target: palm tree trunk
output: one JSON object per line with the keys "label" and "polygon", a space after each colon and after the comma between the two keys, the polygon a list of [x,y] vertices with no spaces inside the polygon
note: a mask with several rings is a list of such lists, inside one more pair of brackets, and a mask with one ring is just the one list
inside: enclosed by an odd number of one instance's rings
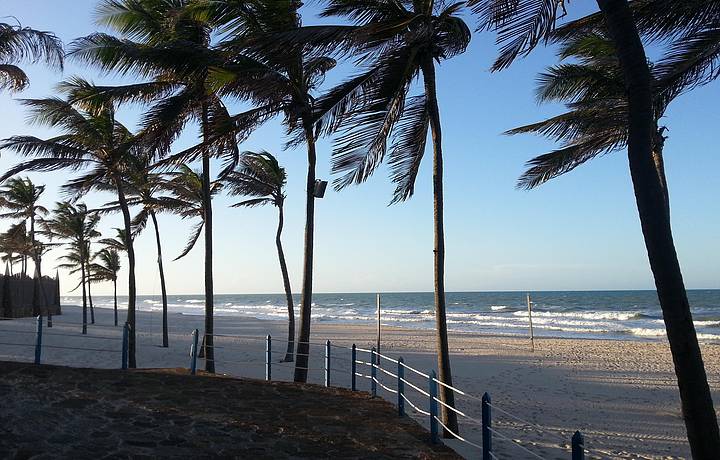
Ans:
{"label": "palm tree trunk", "polygon": [[118,195],[118,199],[124,220],[124,226],[126,237],[126,250],[128,258],[128,301],[127,322],[129,326],[128,351],[128,366],[131,368],[137,368],[136,355],[136,291],[135,268],[135,260],[134,245],[132,237],[131,219],[127,200],[119,178],[115,178],[116,187]]}
{"label": "palm tree trunk", "polygon": [[[89,261],[88,259],[87,264],[87,274],[88,278],[87,283],[87,290],[90,309],[91,320],[91,324],[95,324],[94,306],[93,304],[91,292],[91,282],[92,276]],[[89,254],[89,248],[88,251]]]}
{"label": "palm tree trunk", "polygon": [[[85,265],[81,261],[81,279],[83,302],[83,311],[82,330],[82,334],[87,334],[87,303],[85,283],[86,274],[85,273]],[[85,243],[80,243],[83,244]]]}
{"label": "palm tree trunk", "polygon": [[288,362],[292,362],[294,353],[294,338],[295,330],[294,303],[287,266],[282,245],[281,237],[283,228],[284,220],[283,205],[281,202],[278,207],[279,218],[278,219],[278,226],[276,236],[276,244],[286,297],[288,309],[288,334],[286,354],[283,361]]}
{"label": "palm tree trunk", "polygon": [[[439,380],[447,385],[452,386],[452,380],[446,317],[446,309],[444,275],[445,253],[443,205],[443,173],[442,136],[439,109],[437,99],[435,70],[432,58],[428,58],[423,64],[422,68],[433,142],[433,173],[434,227],[434,278],[438,375]],[[451,430],[458,434],[457,414],[443,406],[443,423]],[[450,407],[455,407],[454,394],[450,389],[440,385],[439,392],[442,401]],[[445,437],[453,437],[446,429]]]}
{"label": "palm tree trunk", "polygon": [[30,218],[30,234],[31,248],[35,271],[34,270],[33,289],[32,312],[33,316],[37,316],[41,314],[40,304],[40,264],[38,252],[35,242],[35,227],[34,208]]}
{"label": "palm tree trunk", "polygon": [[[214,348],[214,323],[213,319],[214,315],[213,261],[212,216],[212,200],[210,192],[210,156],[207,150],[203,152],[202,165],[203,193],[204,228],[205,254],[205,337],[204,345],[205,353],[205,370],[211,373],[215,373]],[[207,103],[203,103],[202,124],[204,142],[208,140],[210,136],[210,130],[208,118],[208,108]]]}
{"label": "palm tree trunk", "polygon": [[157,250],[159,274],[160,278],[162,301],[162,335],[163,333],[162,342],[162,346],[166,348],[169,346],[168,333],[168,322],[167,297],[165,280],[162,257],[161,242],[158,223],[156,217],[155,212],[151,210],[150,215],[152,219],[155,231]]}
{"label": "palm tree trunk", "polygon": [[665,138],[663,136],[663,129],[658,129],[656,124],[654,130],[655,135],[654,138],[652,154],[653,159],[661,184],[666,205],[666,211],[669,217],[670,213],[669,194],[665,171],[663,154]]}
{"label": "palm tree trunk", "polygon": [[118,322],[117,301],[117,280],[116,276],[113,280],[114,296],[114,326],[118,326]]}
{"label": "palm tree trunk", "polygon": [[652,80],[643,46],[633,19],[627,0],[597,0],[611,35],[614,39],[625,81],[629,107],[628,155],[631,175],[643,234],[663,316],[678,382],[683,416],[693,459],[715,459],[720,451],[720,435],[706,374],[675,247],[661,179],[658,174],[652,154],[654,127]]}
{"label": "palm tree trunk", "polygon": [[297,347],[297,356],[294,377],[294,382],[307,382],[307,372],[309,357],[309,347],[311,319],[314,242],[314,210],[315,198],[314,194],[316,167],[316,157],[315,138],[310,120],[303,120],[307,145],[308,165],[306,187],[306,220],[304,242],[304,254],[303,277],[300,312],[300,332]]}

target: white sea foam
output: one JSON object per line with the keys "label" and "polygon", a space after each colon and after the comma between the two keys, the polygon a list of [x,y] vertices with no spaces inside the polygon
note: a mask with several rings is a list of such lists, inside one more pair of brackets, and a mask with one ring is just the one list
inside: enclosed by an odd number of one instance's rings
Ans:
{"label": "white sea foam", "polygon": [[[637,318],[640,313],[636,311],[632,312],[625,311],[615,312],[560,312],[538,311],[533,311],[533,317],[570,317],[593,320],[615,320],[624,321]],[[521,311],[517,311],[512,314],[516,316],[527,316],[527,312]]]}

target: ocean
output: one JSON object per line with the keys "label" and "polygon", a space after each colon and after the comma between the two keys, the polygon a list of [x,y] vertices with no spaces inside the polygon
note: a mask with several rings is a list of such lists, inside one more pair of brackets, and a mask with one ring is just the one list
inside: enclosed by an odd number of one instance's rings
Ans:
{"label": "ocean", "polygon": [[[666,336],[659,305],[655,291],[557,291],[553,292],[531,292],[535,336],[644,340],[660,340]],[[452,331],[472,332],[499,335],[528,335],[528,316],[525,292],[451,292],[446,294],[448,328]],[[376,320],[375,293],[321,293],[314,295],[313,320],[318,322],[374,324]],[[433,293],[382,293],[381,323],[385,325],[428,329],[434,328]],[[215,294],[215,317],[242,316],[263,319],[282,320],[288,318],[284,294]],[[703,341],[720,342],[720,290],[689,290],[688,294],[699,339]],[[204,315],[204,300],[202,295],[168,295],[168,307],[170,312],[188,315]],[[138,296],[138,308],[142,311],[159,312],[163,309],[160,296]],[[113,300],[111,296],[93,296],[94,305],[112,309]],[[80,305],[82,300],[76,296],[67,296],[62,299],[63,304]],[[119,308],[126,308],[128,297],[118,296]]]}

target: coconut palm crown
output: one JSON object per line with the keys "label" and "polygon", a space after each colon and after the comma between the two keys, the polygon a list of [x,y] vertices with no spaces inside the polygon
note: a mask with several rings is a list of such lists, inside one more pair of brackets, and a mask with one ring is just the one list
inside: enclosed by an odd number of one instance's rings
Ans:
{"label": "coconut palm crown", "polygon": [[18,92],[23,90],[30,84],[27,74],[17,65],[23,62],[37,63],[41,62],[52,67],[62,69],[64,54],[61,42],[52,32],[40,31],[19,25],[14,25],[6,23],[0,23],[0,91],[5,90],[12,92]]}

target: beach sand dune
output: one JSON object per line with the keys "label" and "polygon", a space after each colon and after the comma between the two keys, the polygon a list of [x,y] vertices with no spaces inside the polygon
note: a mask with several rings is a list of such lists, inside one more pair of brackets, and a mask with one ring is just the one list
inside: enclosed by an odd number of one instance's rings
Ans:
{"label": "beach sand dune", "polygon": [[[535,352],[531,352],[528,339],[516,337],[494,337],[466,333],[450,335],[455,386],[478,398],[486,391],[492,396],[494,428],[513,441],[494,438],[494,449],[498,458],[511,459],[535,458],[518,447],[523,447],[546,459],[569,458],[568,448],[572,434],[578,429],[585,435],[588,458],[666,459],[690,457],[679,405],[679,398],[667,342],[651,342],[541,338],[535,340]],[[216,364],[218,372],[253,378],[265,378],[265,335],[273,336],[273,380],[291,380],[293,364],[277,362],[284,356],[285,323],[281,321],[266,321],[234,317],[216,317]],[[120,346],[121,328],[112,328],[112,310],[96,309],[97,324],[89,327],[89,337],[79,337],[80,308],[64,305],[62,317],[55,317],[55,326],[44,333],[43,363],[82,367],[115,368],[120,366]],[[191,333],[194,328],[202,329],[202,316],[170,314],[170,348],[160,348],[160,316],[156,313],[138,312],[138,365],[142,367],[188,367]],[[313,327],[309,382],[322,383],[324,378],[324,343],[328,338],[332,343],[331,385],[348,387],[350,383],[350,347],[353,343],[362,348],[374,347],[375,326],[328,324],[317,322]],[[435,368],[433,331],[393,328],[384,328],[381,352],[393,358],[402,356],[407,364],[422,372]],[[28,344],[28,346],[0,346],[0,360],[31,361],[33,356],[33,319],[0,322],[0,342]],[[715,400],[720,400],[720,345],[703,344],[703,356]],[[458,395],[457,407],[473,419],[480,419],[481,407],[477,399]],[[470,421],[460,425],[461,435],[480,444],[480,427]],[[457,441],[447,441],[449,445],[468,458],[477,456],[478,451]],[[421,408],[427,408],[426,397],[408,389],[407,396]],[[409,371],[406,376],[420,388],[427,389],[427,380]],[[358,377],[358,388],[365,391],[369,389],[368,379]],[[398,396],[380,389],[378,394],[394,402]],[[395,373],[397,364],[383,360],[382,366]],[[420,423],[427,424],[427,418],[407,408]],[[393,378],[381,374],[388,387],[395,388]],[[367,373],[360,364],[357,372]],[[359,352],[358,360],[368,356]]]}

